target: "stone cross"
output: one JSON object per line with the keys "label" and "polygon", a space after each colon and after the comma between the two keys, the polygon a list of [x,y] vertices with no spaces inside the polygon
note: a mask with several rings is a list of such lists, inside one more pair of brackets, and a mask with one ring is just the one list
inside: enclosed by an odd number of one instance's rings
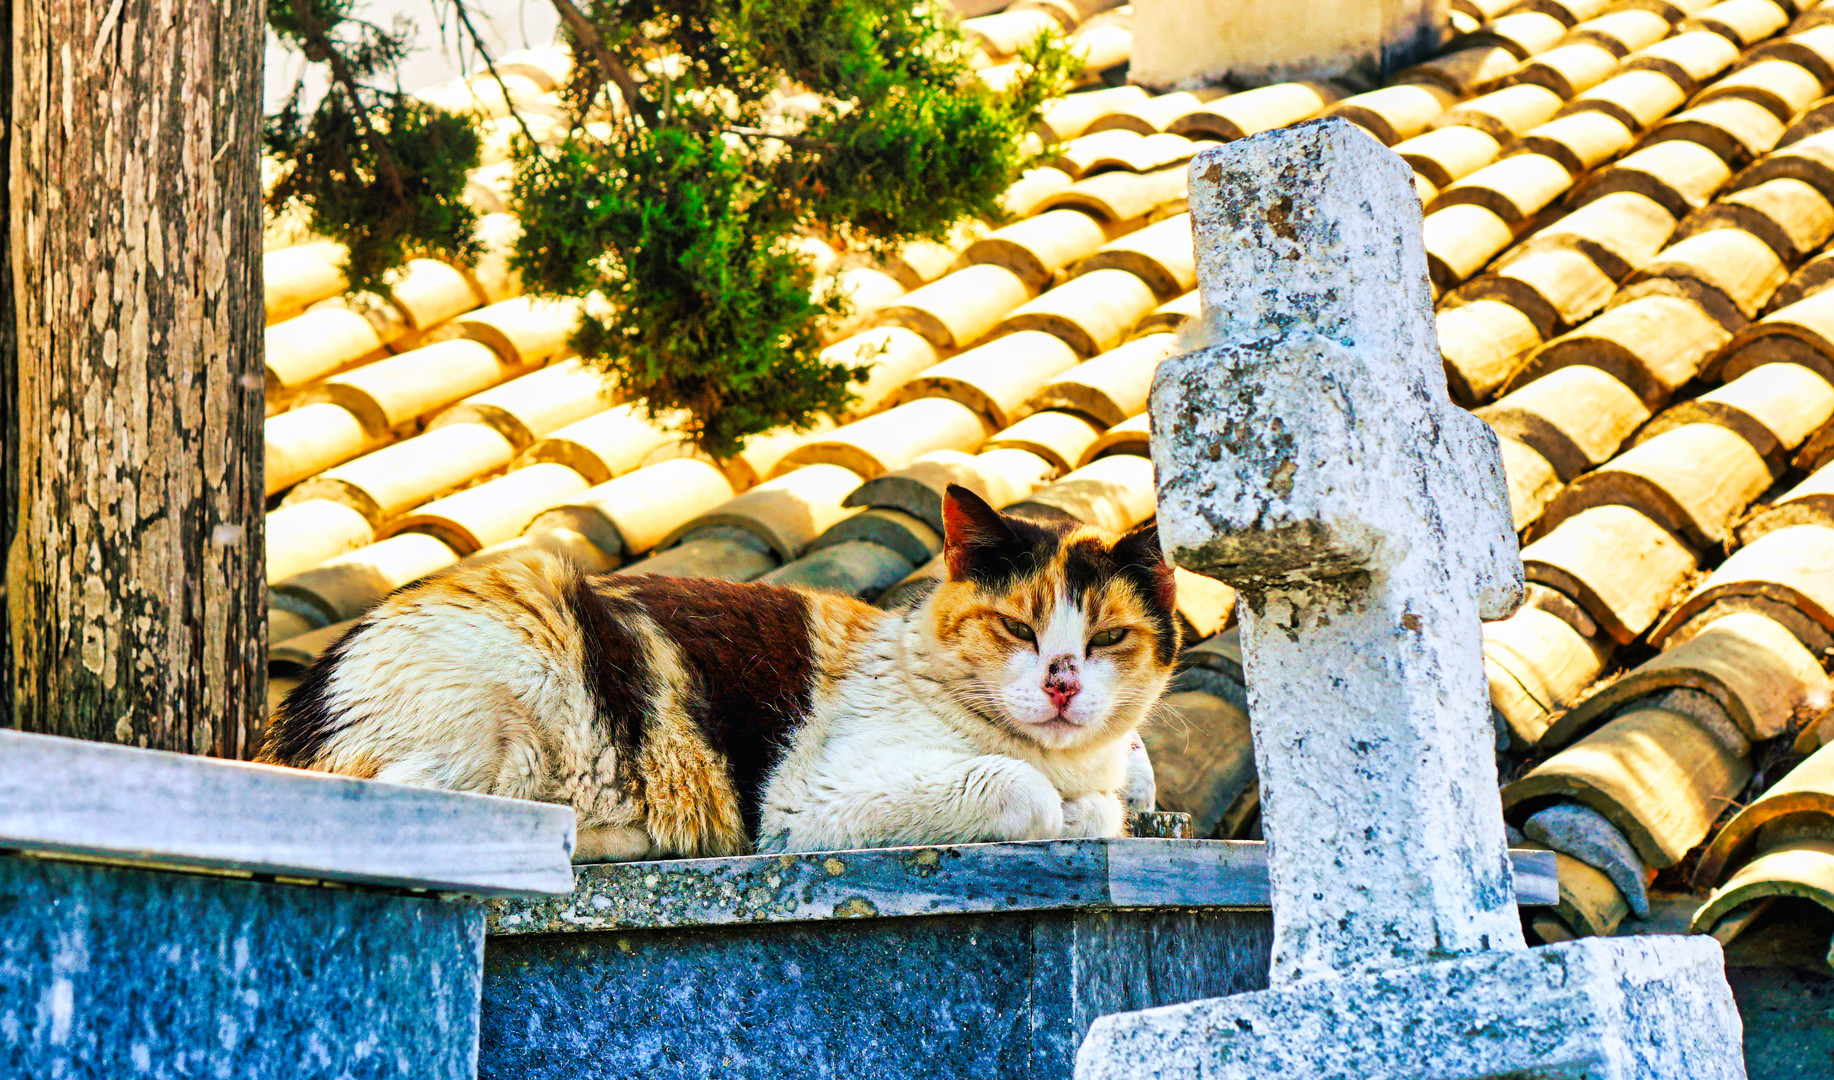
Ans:
{"label": "stone cross", "polygon": [[1274,983],[1373,970],[1524,944],[1506,852],[1481,641],[1481,620],[1507,617],[1521,601],[1522,573],[1496,438],[1484,422],[1449,402],[1437,340],[1416,194],[1403,161],[1345,122],[1281,131],[1256,152],[1208,151],[1192,169],[1190,192],[1206,345],[1161,365],[1151,395],[1161,538],[1174,562],[1240,589],[1243,651],[1270,854],[1275,924]]}
{"label": "stone cross", "polygon": [[1159,366],[1151,395],[1160,538],[1176,564],[1228,581],[1240,591],[1243,654],[1268,848],[1275,933],[1270,990],[1098,1019],[1078,1055],[1078,1080],[1275,1080],[1414,1080],[1536,1075],[1554,1080],[1743,1080],[1739,1027],[1717,943],[1705,938],[1588,939],[1529,950],[1522,937],[1498,794],[1480,620],[1505,618],[1520,604],[1523,582],[1497,443],[1486,425],[1447,400],[1421,235],[1422,213],[1406,164],[1350,123],[1328,118],[1200,153],[1189,170],[1203,315],[1203,345]]}

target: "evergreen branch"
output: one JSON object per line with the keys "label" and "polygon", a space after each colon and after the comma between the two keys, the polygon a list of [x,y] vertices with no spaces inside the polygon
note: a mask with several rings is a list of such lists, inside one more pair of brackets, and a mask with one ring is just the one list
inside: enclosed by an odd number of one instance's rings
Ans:
{"label": "evergreen branch", "polygon": [[660,118],[655,106],[642,96],[635,81],[628,68],[615,57],[586,15],[570,0],[552,0],[553,6],[581,44],[586,47],[594,62],[609,77],[624,99],[626,106],[650,128],[658,126]]}
{"label": "evergreen branch", "polygon": [[400,198],[404,190],[404,180],[399,163],[395,158],[386,140],[381,138],[370,123],[369,111],[360,92],[362,88],[344,55],[329,35],[329,28],[307,8],[302,8],[295,13],[308,48],[308,59],[328,63],[334,81],[345,97],[365,145],[373,151],[378,175],[394,197]]}
{"label": "evergreen branch", "polygon": [[470,20],[465,0],[452,0],[454,10],[461,25],[471,40],[474,48],[482,58],[487,70],[503,95],[506,107],[527,141],[538,161],[545,163],[541,145],[534,136],[520,110],[511,99],[508,86],[496,66],[480,34]]}
{"label": "evergreen branch", "polygon": [[838,144],[802,136],[776,133],[753,127],[726,126],[715,129],[721,133],[727,133],[751,140],[776,140],[796,149],[827,152],[838,152],[842,149]]}

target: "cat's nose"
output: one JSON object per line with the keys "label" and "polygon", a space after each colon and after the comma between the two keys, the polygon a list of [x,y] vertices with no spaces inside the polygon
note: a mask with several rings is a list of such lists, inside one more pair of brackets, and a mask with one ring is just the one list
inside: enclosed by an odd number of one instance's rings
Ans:
{"label": "cat's nose", "polygon": [[1065,710],[1081,688],[1074,657],[1064,654],[1052,660],[1049,666],[1043,689],[1059,713]]}

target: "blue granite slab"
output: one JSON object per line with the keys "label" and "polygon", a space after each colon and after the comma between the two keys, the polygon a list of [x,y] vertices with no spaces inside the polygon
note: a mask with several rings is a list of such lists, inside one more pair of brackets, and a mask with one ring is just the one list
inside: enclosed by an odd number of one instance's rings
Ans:
{"label": "blue granite slab", "polygon": [[61,862],[0,854],[0,1076],[12,1080],[166,1078],[348,1078],[352,1080],[470,1080],[475,1069],[484,921],[479,905],[406,895],[314,887],[116,866]]}
{"label": "blue granite slab", "polygon": [[[579,866],[572,895],[550,899],[495,899],[489,903],[489,932],[495,935],[710,926],[1019,911],[1122,908],[1259,908],[1270,903],[1264,843],[1247,841],[1164,840],[1134,837],[879,849]],[[1512,851],[1521,904],[1552,904],[1559,899],[1551,854],[1544,851]]]}
{"label": "blue granite slab", "polygon": [[713,1077],[764,1080],[971,1078],[978,1080],[1070,1080],[1076,1046],[1095,1016],[1265,987],[1271,944],[1271,918],[1264,910],[1044,910],[931,917],[491,937],[487,948],[479,1064],[481,1080],[683,1080]]}

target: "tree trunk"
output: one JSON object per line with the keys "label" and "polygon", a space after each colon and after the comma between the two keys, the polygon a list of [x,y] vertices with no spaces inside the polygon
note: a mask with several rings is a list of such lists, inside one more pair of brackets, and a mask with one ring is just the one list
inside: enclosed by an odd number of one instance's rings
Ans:
{"label": "tree trunk", "polygon": [[8,648],[0,686],[16,728],[179,751],[241,757],[251,754],[265,714],[262,435],[263,405],[261,250],[258,167],[264,3],[131,0],[11,0],[3,118],[7,135],[4,310],[0,313],[0,422],[5,424],[4,496]]}

